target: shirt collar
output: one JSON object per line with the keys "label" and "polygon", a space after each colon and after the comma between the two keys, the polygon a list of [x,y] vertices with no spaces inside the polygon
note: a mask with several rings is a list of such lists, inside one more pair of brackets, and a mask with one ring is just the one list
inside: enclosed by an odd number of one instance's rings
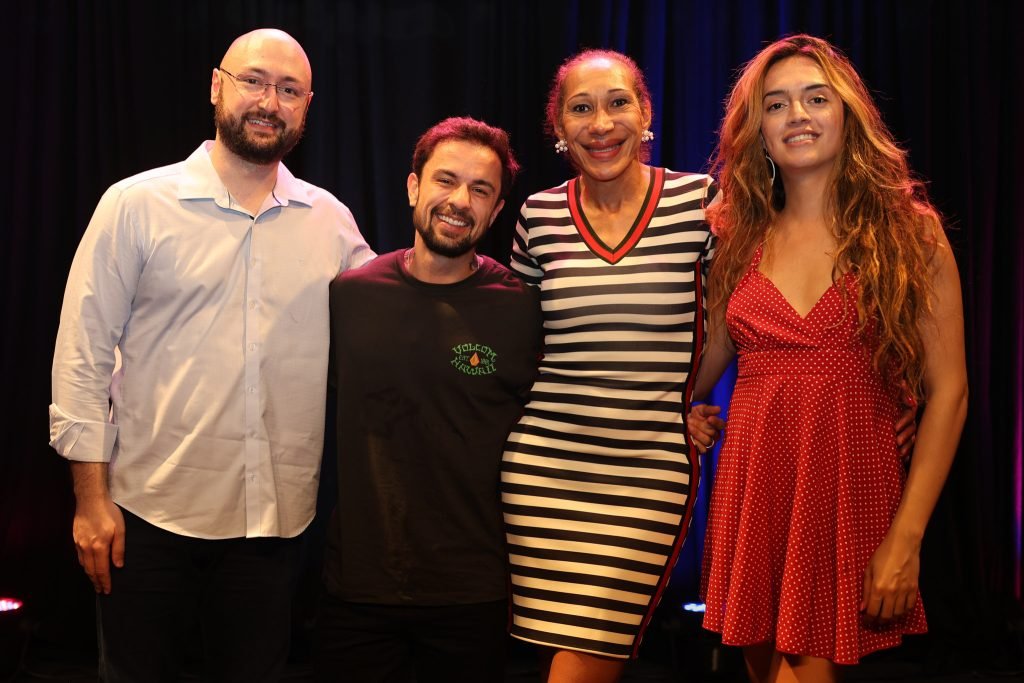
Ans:
{"label": "shirt collar", "polygon": [[[229,193],[213,166],[209,154],[214,142],[207,139],[184,161],[184,169],[177,193],[178,199],[210,199],[223,208],[230,208],[231,204]],[[277,204],[286,206],[293,201],[308,206],[313,205],[307,185],[296,178],[283,163],[278,163],[276,184],[271,193]]]}

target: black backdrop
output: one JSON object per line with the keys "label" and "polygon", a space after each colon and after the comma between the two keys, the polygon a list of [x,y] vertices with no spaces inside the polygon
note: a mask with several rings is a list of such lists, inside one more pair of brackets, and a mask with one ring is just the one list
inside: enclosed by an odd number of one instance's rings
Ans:
{"label": "black backdrop", "polygon": [[[37,626],[58,636],[88,639],[90,596],[70,544],[71,496],[66,464],[46,447],[49,367],[66,272],[78,240],[103,189],[124,176],[182,159],[212,132],[209,75],[233,37],[260,25],[284,28],[305,45],[313,66],[315,92],[305,139],[286,162],[298,176],[331,190],[350,206],[371,245],[381,252],[408,245],[412,235],[403,185],[416,135],[444,116],[466,113],[508,129],[525,170],[506,209],[482,249],[504,261],[517,208],[526,194],[562,181],[568,172],[542,133],[543,102],[549,80],[560,61],[581,47],[607,46],[631,53],[646,71],[654,94],[656,142],[653,161],[682,171],[706,168],[725,95],[737,68],[765,43],[787,32],[805,31],[828,37],[847,52],[865,76],[898,139],[904,142],[950,226],[964,284],[971,386],[971,411],[957,462],[926,539],[922,582],[937,650],[969,658],[1019,656],[1020,634],[1012,630],[1021,599],[1022,356],[1024,352],[1024,172],[1019,165],[1024,157],[1024,54],[1019,43],[1024,13],[1014,1],[779,1],[549,0],[403,1],[253,0],[154,2],[119,0],[42,0],[9,5],[0,19],[3,106],[8,124],[0,182],[0,254],[5,294],[0,300],[4,329],[0,359],[7,394],[0,455],[0,593],[24,597]],[[696,581],[700,533],[693,533],[677,572],[676,594],[686,597]]]}

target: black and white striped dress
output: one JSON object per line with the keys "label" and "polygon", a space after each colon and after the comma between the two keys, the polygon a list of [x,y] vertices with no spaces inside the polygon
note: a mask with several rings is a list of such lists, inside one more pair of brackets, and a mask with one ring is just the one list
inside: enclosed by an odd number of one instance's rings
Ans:
{"label": "black and white striped dress", "polygon": [[503,458],[501,491],[510,559],[513,606],[512,636],[538,644],[623,658],[635,656],[642,635],[659,600],[685,536],[696,491],[698,461],[685,442],[684,410],[691,390],[691,359],[698,358],[704,335],[703,277],[713,243],[703,213],[715,190],[709,176],[651,169],[650,189],[634,225],[617,248],[609,248],[595,235],[582,211],[578,179],[529,197],[521,211],[511,266],[527,281],[541,288],[545,334],[544,356],[523,417],[510,435]]}

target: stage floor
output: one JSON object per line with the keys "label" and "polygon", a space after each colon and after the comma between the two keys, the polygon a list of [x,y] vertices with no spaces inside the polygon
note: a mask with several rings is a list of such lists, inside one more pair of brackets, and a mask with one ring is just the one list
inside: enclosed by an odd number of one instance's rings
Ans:
{"label": "stage floor", "polygon": [[[672,661],[672,652],[652,645],[649,652],[645,649],[640,659],[629,665],[622,683],[741,683],[745,681],[737,651],[729,649],[720,651],[717,661],[717,671],[710,671],[702,657],[688,659],[678,656]],[[1004,683],[1008,681],[1024,681],[1024,672],[1004,671],[956,670],[955,666],[929,671],[922,664],[909,661],[898,650],[867,658],[860,666],[850,669],[846,677],[847,683]],[[27,683],[44,680],[65,683],[98,683],[95,664],[90,652],[82,649],[72,650],[38,642],[29,646],[20,670],[11,677],[0,679],[10,683]],[[532,647],[513,641],[510,645],[510,655],[504,683],[538,683],[538,674]],[[313,680],[307,661],[291,662],[284,681],[295,683]],[[181,679],[183,683],[197,681],[199,677],[185,676]],[[3,666],[6,676],[11,676],[9,664]]]}

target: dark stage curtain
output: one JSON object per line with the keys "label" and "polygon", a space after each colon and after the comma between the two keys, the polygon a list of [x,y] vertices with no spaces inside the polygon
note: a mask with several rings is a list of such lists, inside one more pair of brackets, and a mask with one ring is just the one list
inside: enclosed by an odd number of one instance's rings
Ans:
{"label": "dark stage curtain", "polygon": [[[633,54],[649,77],[655,101],[655,162],[679,170],[702,170],[712,152],[723,101],[737,68],[770,39],[803,30],[830,38],[856,62],[947,220],[963,278],[971,386],[970,415],[960,452],[926,539],[922,583],[936,650],[1013,657],[1014,635],[1009,625],[1021,605],[1022,356],[1024,352],[1024,171],[1023,54],[1018,36],[1024,17],[1019,3],[990,1],[769,1],[765,2],[488,0],[408,1],[242,0],[157,3],[120,0],[43,0],[9,4],[1,23],[7,125],[0,234],[6,295],[0,298],[4,328],[0,360],[10,393],[3,412],[8,445],[0,455],[0,591],[25,597],[43,623],[63,611],[63,628],[89,630],[90,593],[69,544],[72,501],[66,463],[46,447],[49,368],[67,268],[97,199],[108,185],[130,174],[185,158],[212,130],[209,77],[232,38],[257,26],[280,26],[304,43],[313,65],[315,90],[305,140],[286,162],[298,176],[334,191],[352,209],[369,242],[381,253],[412,243],[404,185],[415,138],[445,115],[469,114],[509,130],[525,171],[482,250],[506,261],[517,208],[527,194],[560,182],[570,173],[542,132],[545,90],[559,62],[581,47],[609,46]],[[695,594],[703,529],[694,529],[681,559],[670,600],[688,599]]]}

